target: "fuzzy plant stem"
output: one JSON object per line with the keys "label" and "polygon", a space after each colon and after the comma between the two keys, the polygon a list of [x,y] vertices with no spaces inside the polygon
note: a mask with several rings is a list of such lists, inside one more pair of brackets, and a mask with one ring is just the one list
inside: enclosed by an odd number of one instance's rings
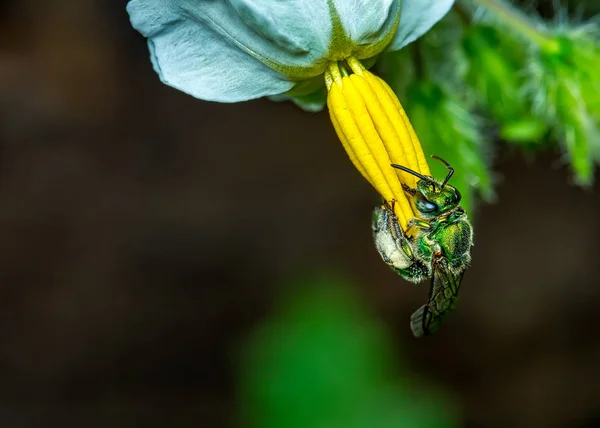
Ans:
{"label": "fuzzy plant stem", "polygon": [[535,25],[535,23],[519,10],[507,2],[502,0],[471,0],[476,4],[486,9],[493,14],[503,23],[538,45],[544,51],[550,53],[560,51],[559,43],[550,37],[542,30]]}

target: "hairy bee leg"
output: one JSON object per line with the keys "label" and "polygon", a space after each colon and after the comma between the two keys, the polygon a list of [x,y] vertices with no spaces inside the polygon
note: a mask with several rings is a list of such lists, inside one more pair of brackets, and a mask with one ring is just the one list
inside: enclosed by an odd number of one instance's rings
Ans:
{"label": "hairy bee leg", "polygon": [[406,256],[412,260],[416,259],[415,258],[409,240],[404,232],[400,226],[397,218],[393,211],[395,201],[392,201],[391,207],[388,213],[388,228],[396,233],[394,235],[395,239],[397,248],[402,250],[406,255]]}
{"label": "hairy bee leg", "polygon": [[[389,207],[385,206],[381,208],[387,210],[388,220],[388,228],[396,233],[394,235],[396,242],[397,248],[402,249],[406,256],[410,258],[411,260],[415,260],[415,258],[411,245],[410,241],[405,232],[400,226],[397,217],[394,213],[394,207],[395,201],[391,200]],[[414,221],[418,219],[409,219],[409,225]]]}
{"label": "hairy bee leg", "polygon": [[400,226],[397,218],[392,207],[392,209],[389,214],[389,222],[390,222],[388,227],[395,232],[395,237],[397,241],[407,241],[405,233]]}
{"label": "hairy bee leg", "polygon": [[411,227],[417,227],[421,229],[428,230],[432,228],[431,224],[426,221],[415,218],[408,220],[408,226]]}
{"label": "hairy bee leg", "polygon": [[380,207],[376,207],[373,214],[372,228],[376,248],[380,254],[385,263],[389,265],[392,269],[406,280],[417,283],[421,281],[429,276],[429,270],[426,265],[415,257],[410,240],[399,226],[397,219],[390,204],[385,204]]}

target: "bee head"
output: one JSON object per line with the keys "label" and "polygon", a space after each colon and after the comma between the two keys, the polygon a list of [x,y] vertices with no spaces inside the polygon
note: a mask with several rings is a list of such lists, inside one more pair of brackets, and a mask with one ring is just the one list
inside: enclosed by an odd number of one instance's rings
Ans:
{"label": "bee head", "polygon": [[416,189],[413,189],[411,193],[413,195],[415,206],[423,218],[433,218],[455,208],[460,204],[461,198],[460,192],[453,186],[446,184],[454,173],[454,169],[444,160],[436,156],[431,156],[435,159],[443,163],[447,167],[449,172],[443,182],[438,181],[429,176],[425,176],[400,165],[391,165],[395,168],[400,169],[413,175],[419,178]]}
{"label": "bee head", "polygon": [[436,217],[444,213],[455,208],[460,204],[461,198],[460,192],[454,187],[450,185],[443,185],[439,182],[432,179],[428,180],[421,179],[418,183],[414,197],[415,206],[421,215],[425,218],[431,218]]}

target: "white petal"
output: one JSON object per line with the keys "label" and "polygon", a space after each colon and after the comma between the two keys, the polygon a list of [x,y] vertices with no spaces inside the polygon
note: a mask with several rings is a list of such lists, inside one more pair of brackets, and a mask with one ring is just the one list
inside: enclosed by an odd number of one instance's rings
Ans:
{"label": "white petal", "polygon": [[286,92],[294,86],[294,82],[289,81],[285,77],[239,49],[225,41],[209,29],[191,24],[179,24],[172,29],[163,31],[149,39],[148,43],[154,68],[164,83],[200,99],[223,102],[238,102]]}
{"label": "white petal", "polygon": [[454,3],[454,0],[403,0],[399,27],[392,43],[389,48],[391,50],[398,50],[415,40],[430,30],[433,25],[443,18],[450,9]]}
{"label": "white petal", "polygon": [[332,0],[338,12],[344,28],[350,39],[358,45],[372,44],[386,37],[388,26],[395,18],[395,10],[400,2],[399,0]]}
{"label": "white petal", "polygon": [[232,6],[236,10],[244,24],[263,36],[267,40],[275,44],[278,49],[287,53],[291,53],[313,59],[323,57],[326,53],[329,46],[332,26],[329,13],[329,9],[325,0],[229,0]]}

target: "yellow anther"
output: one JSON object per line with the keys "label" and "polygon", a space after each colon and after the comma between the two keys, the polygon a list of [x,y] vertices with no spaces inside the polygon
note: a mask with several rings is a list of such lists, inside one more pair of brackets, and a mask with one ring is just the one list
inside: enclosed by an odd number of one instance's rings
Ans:
{"label": "yellow anther", "polygon": [[416,186],[417,178],[408,173],[394,169],[391,164],[400,164],[424,175],[431,175],[419,141],[397,97],[385,82],[372,74],[355,58],[349,58],[345,61],[353,74],[347,76],[341,73],[337,63],[333,63],[329,66],[325,77],[328,90],[328,105],[333,125],[351,161],[359,171],[387,202],[395,201],[394,209],[403,230],[408,230],[408,221],[416,216],[413,206],[407,197],[403,184],[411,188]]}

